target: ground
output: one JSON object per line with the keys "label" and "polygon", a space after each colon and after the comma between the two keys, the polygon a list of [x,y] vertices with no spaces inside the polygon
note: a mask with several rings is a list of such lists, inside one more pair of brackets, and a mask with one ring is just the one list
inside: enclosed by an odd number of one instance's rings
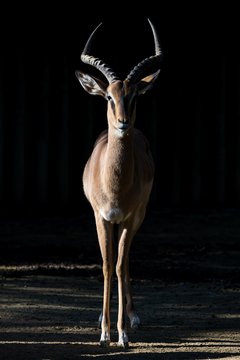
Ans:
{"label": "ground", "polygon": [[135,239],[131,254],[131,270],[133,291],[137,310],[142,321],[142,327],[136,331],[129,329],[130,349],[124,350],[117,347],[116,317],[117,313],[116,278],[114,284],[114,294],[112,306],[112,342],[109,349],[99,348],[100,331],[97,326],[97,320],[101,310],[102,288],[101,261],[95,231],[94,223],[89,215],[60,216],[50,217],[31,216],[1,217],[0,226],[1,233],[0,250],[1,297],[0,302],[0,359],[18,360],[39,359],[43,360],[80,359],[162,359],[166,360],[223,359],[240,359],[240,278],[239,273],[240,237],[240,210],[236,209],[210,210],[165,210],[150,212]]}

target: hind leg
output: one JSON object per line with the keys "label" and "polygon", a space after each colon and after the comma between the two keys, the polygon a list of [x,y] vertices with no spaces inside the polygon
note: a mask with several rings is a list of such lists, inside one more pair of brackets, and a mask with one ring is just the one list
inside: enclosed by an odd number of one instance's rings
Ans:
{"label": "hind leg", "polygon": [[125,286],[125,292],[126,304],[126,308],[127,316],[129,317],[131,328],[135,329],[139,328],[141,323],[140,319],[135,310],[135,307],[133,301],[131,285],[130,281],[129,268],[129,261],[126,266]]}

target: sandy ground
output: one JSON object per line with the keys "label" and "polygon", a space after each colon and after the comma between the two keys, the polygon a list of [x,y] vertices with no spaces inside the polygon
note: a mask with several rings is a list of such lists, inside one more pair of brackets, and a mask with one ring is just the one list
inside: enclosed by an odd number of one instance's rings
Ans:
{"label": "sandy ground", "polygon": [[132,282],[136,307],[142,321],[142,327],[135,332],[129,329],[130,349],[124,350],[117,347],[116,317],[117,306],[116,285],[115,280],[112,310],[112,342],[109,349],[99,348],[100,331],[97,326],[97,320],[101,310],[102,298],[102,279],[99,252],[91,220],[79,219],[75,217],[61,218],[1,218],[0,267],[0,359],[20,360],[37,359],[41,360],[76,359],[162,359],[166,360],[191,359],[240,359],[240,296],[239,257],[240,253],[239,238],[240,232],[239,211],[229,209],[220,212],[213,211],[192,213],[180,212],[166,212],[156,213],[148,219],[136,238],[131,252],[131,264]]}
{"label": "sandy ground", "polygon": [[26,276],[19,278],[6,278],[1,284],[1,299],[0,316],[1,320],[0,335],[0,359],[67,359],[92,358],[105,359],[109,358],[120,359],[240,359],[240,314],[239,310],[240,294],[240,289],[225,286],[221,283],[214,282],[193,284],[189,283],[166,284],[161,282],[144,280],[134,282],[136,304],[143,323],[141,329],[135,332],[129,330],[130,344],[130,349],[125,351],[117,347],[116,318],[116,298],[113,302],[112,315],[112,343],[109,349],[101,349],[98,345],[100,331],[97,327],[97,320],[101,307],[101,295],[102,285],[97,279],[89,278],[43,276]]}

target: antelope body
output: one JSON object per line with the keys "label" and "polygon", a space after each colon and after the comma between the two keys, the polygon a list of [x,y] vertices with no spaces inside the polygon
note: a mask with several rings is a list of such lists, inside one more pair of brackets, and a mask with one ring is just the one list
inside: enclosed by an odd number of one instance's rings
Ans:
{"label": "antelope body", "polygon": [[117,343],[124,348],[128,347],[128,338],[126,328],[126,315],[130,318],[131,327],[136,328],[140,325],[140,320],[134,308],[130,286],[129,267],[129,253],[132,240],[143,221],[152,187],[154,176],[154,165],[148,142],[143,134],[134,127],[136,115],[136,98],[150,89],[157,78],[160,70],[141,79],[143,71],[151,65],[160,63],[161,57],[161,52],[157,35],[152,23],[148,19],[153,33],[155,46],[155,55],[145,59],[135,66],[124,81],[120,80],[110,67],[97,58],[89,55],[89,49],[98,26],[90,36],[81,56],[82,61],[97,68],[106,78],[107,82],[77,70],[76,75],[80,83],[87,92],[93,95],[100,95],[108,101],[107,110],[108,130],[104,131],[97,139],[92,153],[85,167],[83,175],[83,182],[84,192],[93,209],[100,248],[103,261],[104,288],[102,313],[100,318],[102,333],[101,331],[100,345],[104,347],[110,345],[110,303],[112,280],[114,269],[114,241],[113,236],[114,224],[118,224],[118,250],[116,268],[116,272],[118,280],[118,318],[117,325],[119,338]]}

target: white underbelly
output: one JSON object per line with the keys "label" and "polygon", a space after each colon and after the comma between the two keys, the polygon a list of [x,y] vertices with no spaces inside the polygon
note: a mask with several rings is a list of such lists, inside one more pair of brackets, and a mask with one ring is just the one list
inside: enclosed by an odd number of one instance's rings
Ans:
{"label": "white underbelly", "polygon": [[119,208],[113,208],[115,207],[108,209],[100,209],[100,213],[103,218],[107,221],[111,222],[112,223],[118,224],[122,222],[128,218],[130,214],[125,215],[121,209]]}

